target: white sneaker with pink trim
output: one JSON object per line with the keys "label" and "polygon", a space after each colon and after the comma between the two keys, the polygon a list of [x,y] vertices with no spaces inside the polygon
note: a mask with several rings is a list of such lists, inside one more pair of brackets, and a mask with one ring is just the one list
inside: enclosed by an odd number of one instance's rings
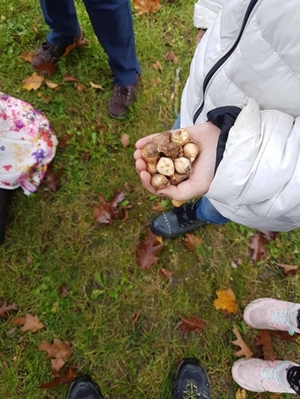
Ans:
{"label": "white sneaker with pink trim", "polygon": [[252,359],[240,359],[233,364],[232,371],[233,380],[243,388],[250,391],[257,392],[291,393],[296,393],[290,386],[287,380],[287,371],[291,366],[299,366],[293,362],[285,361],[267,361],[259,359]]}
{"label": "white sneaker with pink trim", "polygon": [[300,333],[297,323],[298,310],[300,309],[300,304],[277,300],[269,298],[261,298],[251,302],[244,310],[244,319],[247,324],[253,328],[275,330],[288,331],[291,336],[296,332]]}

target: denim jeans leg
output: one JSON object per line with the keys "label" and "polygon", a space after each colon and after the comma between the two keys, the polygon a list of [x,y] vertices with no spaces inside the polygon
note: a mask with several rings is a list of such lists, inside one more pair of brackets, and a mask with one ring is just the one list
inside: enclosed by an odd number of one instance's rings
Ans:
{"label": "denim jeans leg", "polygon": [[204,196],[199,200],[196,212],[197,216],[197,217],[210,223],[211,223],[219,225],[224,224],[230,221],[230,220],[224,217],[216,210],[208,199]]}
{"label": "denim jeans leg", "polygon": [[180,113],[174,123],[173,127],[170,129],[173,130],[180,129]]}

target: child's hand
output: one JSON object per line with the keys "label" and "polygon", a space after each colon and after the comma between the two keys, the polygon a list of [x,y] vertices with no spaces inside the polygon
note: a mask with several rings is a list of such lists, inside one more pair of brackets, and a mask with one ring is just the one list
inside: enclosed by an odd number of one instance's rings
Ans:
{"label": "child's hand", "polygon": [[161,195],[169,197],[175,200],[186,200],[202,196],[208,191],[214,175],[216,156],[216,152],[220,129],[209,122],[207,122],[202,124],[186,128],[190,135],[190,140],[198,144],[200,151],[199,155],[193,164],[193,170],[188,179],[177,186],[169,185],[162,189],[156,190],[151,184],[151,176],[146,170],[146,162],[142,159],[141,150],[146,143],[151,141],[155,135],[147,136],[139,140],[136,144],[137,149],[134,154],[134,157],[136,161],[136,170],[140,177],[143,186],[150,192],[156,195]]}

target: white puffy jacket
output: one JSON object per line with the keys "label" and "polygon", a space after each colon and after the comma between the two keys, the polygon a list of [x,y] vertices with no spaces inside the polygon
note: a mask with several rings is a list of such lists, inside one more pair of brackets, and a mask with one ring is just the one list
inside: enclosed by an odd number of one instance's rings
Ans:
{"label": "white puffy jacket", "polygon": [[207,121],[207,112],[217,107],[234,105],[243,108],[230,131],[223,158],[219,166],[207,196],[215,208],[224,216],[236,222],[263,230],[288,231],[300,226],[300,7],[299,0],[199,0],[195,6],[194,22],[196,27],[209,28],[195,51],[190,71],[190,75],[183,92],[181,107],[181,127],[189,126]]}

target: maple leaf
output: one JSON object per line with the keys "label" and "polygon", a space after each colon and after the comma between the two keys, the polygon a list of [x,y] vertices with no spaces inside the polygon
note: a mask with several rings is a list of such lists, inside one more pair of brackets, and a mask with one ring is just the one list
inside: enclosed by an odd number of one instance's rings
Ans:
{"label": "maple leaf", "polygon": [[138,15],[153,13],[157,12],[160,9],[161,5],[161,0],[133,0],[133,4],[135,9],[136,10]]}
{"label": "maple leaf", "polygon": [[268,360],[273,361],[279,358],[277,356],[274,351],[272,343],[270,331],[268,330],[261,330],[256,337],[254,345],[257,346],[261,346],[263,351],[264,359],[264,360]]}
{"label": "maple leaf", "polygon": [[33,52],[24,52],[26,53],[22,53],[20,56],[20,58],[24,59],[26,61],[31,63],[33,58],[34,54]]}
{"label": "maple leaf", "polygon": [[42,181],[41,182],[46,186],[49,191],[56,192],[61,186],[61,181],[60,176],[62,175],[63,171],[63,169],[61,169],[56,172],[54,172],[53,167],[53,163],[50,163],[47,168],[47,171]]}
{"label": "maple leaf", "polygon": [[234,313],[234,315],[237,311],[237,305],[235,301],[235,296],[231,288],[229,288],[225,290],[217,290],[216,292],[218,299],[215,299],[213,303],[214,307],[218,310],[220,309],[226,311],[230,313]]}
{"label": "maple leaf", "polygon": [[237,340],[230,342],[235,345],[240,346],[241,349],[235,353],[235,356],[239,357],[243,356],[247,359],[251,358],[253,355],[253,354],[244,341],[240,333],[235,325],[234,324],[233,330],[232,330],[235,335],[237,339]]}
{"label": "maple leaf", "polygon": [[158,243],[157,236],[152,233],[150,229],[148,229],[148,233],[146,239],[142,240],[139,246],[136,250],[137,262],[140,267],[144,270],[147,270],[151,268],[151,266],[159,260],[159,258],[155,256],[158,253],[163,249],[164,245],[163,243]]}
{"label": "maple leaf", "polygon": [[70,382],[72,381],[79,375],[77,371],[74,369],[70,367],[67,367],[64,372],[63,374],[56,373],[54,374],[55,378],[53,381],[47,382],[40,385],[40,388],[52,388],[56,387],[61,384]]}
{"label": "maple leaf", "polygon": [[186,233],[184,241],[185,241],[187,248],[192,252],[194,252],[198,249],[196,248],[202,245],[202,239],[193,234],[187,233]]}
{"label": "maple leaf", "polygon": [[23,88],[29,91],[32,90],[36,91],[42,84],[43,80],[44,82],[44,77],[39,75],[38,74],[34,72],[32,75],[27,78],[23,79],[23,84],[24,82]]}
{"label": "maple leaf", "polygon": [[64,365],[69,357],[71,356],[72,352],[70,348],[70,344],[67,342],[62,342],[62,341],[58,339],[54,339],[53,343],[52,344],[47,341],[43,341],[38,347],[39,350],[47,352],[46,360],[51,359],[51,363],[53,373],[58,373]]}
{"label": "maple leaf", "polygon": [[193,331],[197,333],[200,333],[203,328],[205,327],[206,323],[206,322],[193,316],[191,317],[180,317],[181,321],[178,324],[176,328],[184,332],[189,332]]}
{"label": "maple leaf", "polygon": [[96,207],[95,205],[93,208],[94,213],[93,214],[94,219],[100,224],[112,224],[112,218],[124,218],[125,214],[125,210],[129,206],[117,209],[118,204],[124,200],[125,194],[123,190],[115,190],[112,200],[107,202],[101,194],[99,196],[99,205]]}
{"label": "maple leaf", "polygon": [[277,266],[282,269],[282,273],[286,276],[293,276],[297,274],[298,270],[298,266],[296,265],[291,265],[279,263],[276,263]]}
{"label": "maple leaf", "polygon": [[11,320],[11,324],[12,323],[16,325],[22,325],[24,326],[20,328],[20,331],[29,331],[33,333],[43,328],[45,328],[45,326],[39,319],[37,315],[33,315],[33,316],[27,313],[25,317],[26,318],[21,317],[17,317]]}
{"label": "maple leaf", "polygon": [[8,312],[12,310],[18,310],[18,308],[15,304],[9,305],[8,306],[6,301],[1,301],[2,303],[0,307],[0,317],[6,318],[8,317],[7,312]]}

